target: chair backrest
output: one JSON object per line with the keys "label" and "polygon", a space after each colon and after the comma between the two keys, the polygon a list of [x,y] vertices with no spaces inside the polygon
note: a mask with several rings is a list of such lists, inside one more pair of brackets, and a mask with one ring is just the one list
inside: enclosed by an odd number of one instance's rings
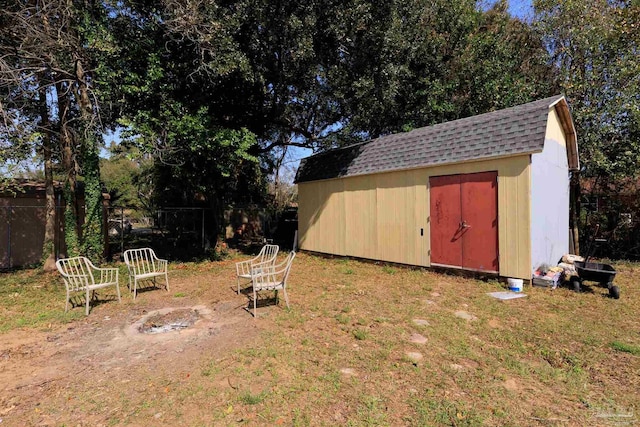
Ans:
{"label": "chair backrest", "polygon": [[260,258],[260,263],[271,261],[274,261],[276,258],[279,250],[279,246],[275,245],[267,244],[261,250],[259,254]]}
{"label": "chair backrest", "polygon": [[285,267],[283,275],[282,283],[285,285],[291,269],[292,263],[295,257],[296,253],[295,251],[291,251],[288,255],[283,264],[285,264]]}
{"label": "chair backrest", "polygon": [[84,289],[87,286],[94,284],[94,279],[91,270],[92,265],[88,258],[80,256],[81,257],[75,257],[56,260],[56,266],[62,277],[68,290],[72,291],[76,291]]}
{"label": "chair backrest", "polygon": [[282,262],[276,265],[268,261],[263,263],[253,265],[252,270],[252,274],[253,286],[258,289],[273,286],[276,284],[281,284],[282,286],[286,286],[286,282],[290,271],[293,260],[295,256],[295,252],[291,251],[288,255]]}
{"label": "chair backrest", "polygon": [[137,275],[150,273],[156,271],[155,261],[157,258],[152,248],[140,248],[138,249],[130,249],[125,251],[123,255],[125,263],[132,274]]}

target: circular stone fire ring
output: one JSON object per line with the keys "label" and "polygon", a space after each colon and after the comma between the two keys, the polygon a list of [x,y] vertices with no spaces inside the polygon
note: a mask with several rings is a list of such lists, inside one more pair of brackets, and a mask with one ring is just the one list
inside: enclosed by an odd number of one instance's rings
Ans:
{"label": "circular stone fire ring", "polygon": [[159,314],[159,313],[147,318],[143,324],[139,327],[138,332],[150,334],[162,333],[185,329],[192,326],[198,319],[199,315],[197,311],[190,308],[185,308],[183,309],[177,309],[164,314]]}
{"label": "circular stone fire ring", "polygon": [[191,307],[166,308],[149,312],[129,327],[127,335],[149,336],[150,335],[164,335],[179,332],[188,332],[193,329],[198,329],[198,325],[201,320],[212,320],[211,316],[212,311],[203,306],[195,306]]}

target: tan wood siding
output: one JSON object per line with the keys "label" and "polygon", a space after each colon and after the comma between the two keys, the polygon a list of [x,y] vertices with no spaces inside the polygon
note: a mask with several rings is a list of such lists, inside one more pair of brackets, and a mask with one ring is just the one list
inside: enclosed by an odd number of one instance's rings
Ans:
{"label": "tan wood siding", "polygon": [[415,260],[415,205],[416,195],[411,174],[402,172],[381,174],[376,176],[377,200],[378,200],[377,209],[378,249],[379,259],[387,261],[412,264]]}
{"label": "tan wood siding", "polygon": [[499,174],[498,192],[499,204],[499,235],[500,275],[517,278],[530,279],[532,274],[531,263],[530,208],[530,177],[529,156],[524,156],[505,163]]}
{"label": "tan wood siding", "polygon": [[345,251],[345,228],[344,185],[342,180],[331,180],[319,182],[300,184],[299,189],[299,218],[304,218],[304,221],[299,221],[300,247],[307,250],[315,251],[339,255],[347,255]]}
{"label": "tan wood siding", "polygon": [[313,233],[314,233],[314,224],[313,222],[314,212],[317,207],[317,202],[315,199],[314,187],[319,183],[298,183],[298,244],[301,249],[314,250],[315,245]]}
{"label": "tan wood siding", "polygon": [[377,194],[376,187],[372,188],[367,177],[355,177],[344,181],[345,195],[345,229],[346,233],[345,250],[348,255],[359,257],[373,259],[379,259],[378,249],[377,206]]}
{"label": "tan wood siding", "polygon": [[429,258],[428,253],[430,244],[429,241],[429,224],[428,220],[429,210],[428,183],[428,177],[425,170],[416,170],[411,172],[413,184],[415,191],[415,206],[414,215],[416,239],[414,244],[415,256],[414,260],[410,264],[422,266],[429,266]]}
{"label": "tan wood siding", "polygon": [[306,250],[344,255],[423,266],[429,266],[429,199],[428,182],[430,176],[459,174],[498,170],[498,195],[500,274],[507,277],[530,278],[531,272],[530,205],[530,160],[528,154],[515,157],[488,161],[473,162],[407,171],[402,171],[299,184],[299,227],[301,248]]}

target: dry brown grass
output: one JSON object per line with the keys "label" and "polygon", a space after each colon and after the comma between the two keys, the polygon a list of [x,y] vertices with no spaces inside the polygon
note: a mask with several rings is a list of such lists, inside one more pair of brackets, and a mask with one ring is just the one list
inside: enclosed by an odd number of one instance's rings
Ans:
{"label": "dry brown grass", "polygon": [[[640,417],[634,413],[640,402],[640,329],[637,322],[639,266],[619,263],[616,281],[623,293],[620,301],[606,298],[606,290],[595,286],[580,295],[565,289],[524,288],[528,298],[504,302],[489,298],[486,293],[502,289],[498,282],[474,280],[408,268],[298,254],[290,280],[291,310],[273,306],[261,307],[255,321],[245,309],[247,297],[235,295],[233,261],[172,265],[170,294],[159,290],[141,293],[135,303],[126,295],[121,306],[114,301],[94,307],[89,319],[76,315],[77,309],[69,316],[23,314],[28,320],[3,329],[0,344],[10,345],[8,356],[0,357],[0,368],[20,362],[19,349],[57,335],[59,342],[67,339],[69,327],[81,332],[80,342],[99,342],[101,351],[83,351],[70,341],[56,348],[53,341],[32,349],[35,364],[50,352],[75,367],[43,385],[41,377],[0,388],[0,417],[5,425],[275,425],[519,425],[614,425],[639,423]],[[186,336],[137,348],[128,343],[127,354],[118,353],[118,331],[152,309],[168,306],[188,307],[197,303],[215,307],[220,325],[205,337]],[[44,310],[40,305],[14,302],[45,289],[56,304],[46,303],[51,312],[62,308],[64,298],[55,276],[44,276],[33,289],[33,273],[21,272],[0,276],[0,319],[5,323],[20,310]],[[454,315],[461,310],[476,317],[467,321]],[[224,317],[235,318],[233,326],[225,326]],[[9,286],[13,300],[4,296]]]}

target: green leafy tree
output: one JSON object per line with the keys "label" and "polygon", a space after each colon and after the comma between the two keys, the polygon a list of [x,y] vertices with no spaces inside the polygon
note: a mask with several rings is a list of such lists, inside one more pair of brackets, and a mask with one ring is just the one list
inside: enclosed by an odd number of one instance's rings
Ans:
{"label": "green leafy tree", "polygon": [[569,99],[580,139],[581,159],[585,168],[584,177],[609,177],[613,180],[637,173],[640,156],[640,141],[633,138],[638,126],[638,112],[640,108],[640,62],[638,56],[640,37],[639,25],[640,7],[632,2],[595,0],[583,1],[566,1],[540,0],[535,2],[537,24],[546,35],[548,45],[559,73],[559,83]]}
{"label": "green leafy tree", "polygon": [[[257,158],[248,153],[250,148],[256,145],[256,136],[244,128],[236,130],[215,126],[205,107],[192,113],[176,102],[169,102],[163,106],[160,117],[152,117],[141,111],[129,124],[129,130],[126,143],[134,144],[144,150],[157,150],[153,170],[156,191],[154,195],[155,206],[166,207],[192,207],[198,205],[211,208],[214,213],[214,225],[207,236],[210,242],[215,242],[224,208],[231,202],[240,203],[261,202],[256,197],[264,194],[265,182]],[[162,141],[161,146],[157,143],[160,137]]]}
{"label": "green leafy tree", "polygon": [[[105,85],[114,88],[109,99],[122,100],[120,122],[125,129],[126,144],[134,145],[142,155],[152,155],[155,160],[153,171],[156,206],[193,206],[201,203],[215,211],[215,222],[219,221],[227,204],[261,203],[265,199],[266,171],[273,164],[270,152],[274,145],[294,144],[295,126],[281,110],[295,107],[289,105],[295,94],[281,95],[292,88],[291,79],[274,83],[274,79],[282,78],[272,57],[281,46],[274,43],[271,37],[287,38],[285,30],[280,37],[277,29],[268,23],[254,24],[258,11],[251,6],[254,2],[223,6],[211,3],[166,1],[157,8],[150,8],[142,2],[129,2],[131,9],[119,8],[114,10],[109,24],[118,47],[114,54],[114,66],[101,75]],[[262,2],[262,19],[286,19],[285,9],[273,15],[265,9],[275,7],[269,2]],[[292,17],[294,27],[304,29],[304,25]],[[290,43],[299,43],[297,36],[290,36]]]}
{"label": "green leafy tree", "polygon": [[555,81],[555,69],[548,64],[549,55],[545,48],[541,35],[527,23],[509,15],[506,1],[499,1],[486,12],[478,13],[474,27],[470,33],[462,50],[451,63],[451,71],[455,84],[453,90],[454,96],[455,114],[461,118],[521,104],[556,94],[559,90]]}
{"label": "green leafy tree", "polygon": [[53,240],[54,220],[53,175],[64,181],[65,203],[65,238],[67,255],[84,254],[96,259],[102,257],[102,236],[101,187],[98,156],[105,124],[110,124],[117,116],[117,103],[106,96],[115,92],[102,89],[99,74],[109,69],[108,60],[114,51],[114,44],[105,24],[110,11],[109,2],[21,0],[4,4],[0,11],[0,84],[2,95],[0,102],[2,154],[10,166],[36,153],[38,162],[43,166],[47,190],[47,224],[45,228],[45,269],[53,269]]}
{"label": "green leafy tree", "polygon": [[362,134],[371,137],[433,124],[520,104],[548,95],[554,91],[552,69],[548,64],[548,56],[540,36],[527,24],[508,15],[506,2],[499,2],[486,12],[478,9],[475,1],[464,0],[448,1],[414,1],[379,4],[361,1],[361,12],[353,27],[343,36],[345,56],[337,73],[339,99],[347,106],[349,119],[347,131],[354,135]]}
{"label": "green leafy tree", "polygon": [[[89,44],[86,36],[96,24],[95,16],[101,9],[98,3],[26,0],[7,3],[0,11],[0,50],[4,53],[0,59],[0,87],[3,91],[0,102],[3,128],[3,142],[11,148],[9,154],[3,150],[3,156],[15,162],[24,158],[27,153],[36,153],[43,165],[47,191],[47,208],[44,251],[46,269],[54,268],[53,245],[55,204],[53,194],[53,176],[56,171],[65,176],[66,200],[66,241],[69,254],[82,252],[88,255],[100,254],[102,250],[99,207],[101,191],[97,169],[97,147],[99,131],[95,98],[91,83]],[[87,217],[83,225],[79,215],[78,186],[80,181],[84,181]]]}
{"label": "green leafy tree", "polygon": [[139,183],[143,180],[146,158],[140,155],[139,151],[133,147],[128,147],[124,144],[116,143],[113,142],[109,148],[109,157],[100,159],[100,164],[101,180],[109,193],[110,199],[110,204],[113,206],[128,207],[136,209],[144,208],[145,204],[142,200],[144,194],[139,187]]}

